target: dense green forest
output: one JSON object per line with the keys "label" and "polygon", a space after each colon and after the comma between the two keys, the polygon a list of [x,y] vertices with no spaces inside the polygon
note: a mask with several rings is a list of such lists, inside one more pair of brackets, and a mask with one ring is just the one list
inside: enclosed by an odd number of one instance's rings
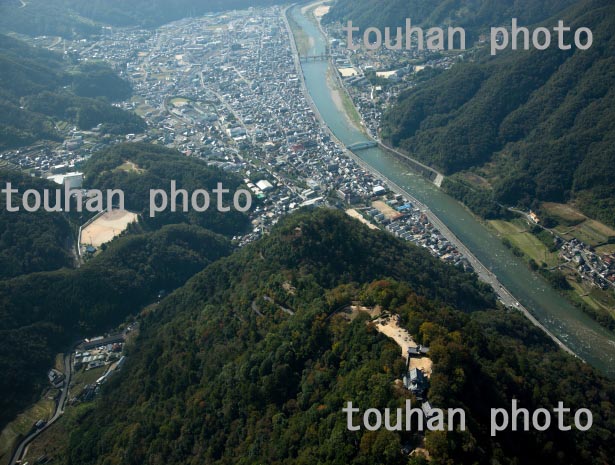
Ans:
{"label": "dense green forest", "polygon": [[0,31],[13,31],[32,36],[45,35],[56,35],[69,38],[77,36],[86,36],[100,33],[103,24],[118,26],[133,26],[138,25],[146,27],[158,26],[181,18],[228,10],[275,4],[276,0],[139,0],[127,2],[123,0],[28,0],[25,6],[18,0],[3,0],[0,4]]}
{"label": "dense green forest", "polygon": [[[213,207],[205,213],[174,213],[168,212],[160,213],[153,219],[149,217],[149,190],[155,188],[170,190],[170,180],[177,180],[178,188],[195,189],[213,189],[219,181],[233,192],[242,181],[238,177],[207,166],[199,160],[189,158],[174,150],[148,144],[118,144],[96,154],[87,162],[84,168],[86,173],[85,188],[122,189],[125,193],[127,209],[141,214],[141,221],[136,231],[153,231],[165,225],[182,223],[200,226],[230,238],[245,231],[249,222],[246,215],[235,211],[220,213]],[[0,279],[41,271],[49,271],[65,267],[72,267],[75,259],[69,251],[74,247],[76,230],[92,215],[86,212],[77,212],[74,203],[68,213],[28,212],[20,208],[19,212],[8,212],[5,207],[6,197],[0,193]],[[21,193],[29,189],[35,189],[42,193],[44,189],[54,192],[60,187],[54,183],[26,175],[18,171],[0,170],[0,185],[3,189],[8,182]],[[117,169],[129,160],[139,167],[140,172]],[[21,196],[13,195],[13,207],[21,205]],[[230,204],[231,199],[225,197],[225,203]]]}
{"label": "dense green forest", "polygon": [[[209,167],[201,160],[187,157],[175,150],[151,144],[125,143],[108,148],[90,158],[84,167],[85,180],[87,187],[101,190],[112,189],[122,189],[125,194],[125,208],[141,214],[141,224],[148,229],[154,229],[166,224],[185,223],[198,225],[229,237],[245,231],[250,224],[246,215],[235,210],[220,212],[216,209],[215,195],[211,193],[211,206],[205,213],[199,213],[190,208],[188,212],[171,212],[169,208],[151,218],[149,209],[150,189],[162,189],[170,195],[170,184],[172,180],[176,181],[178,189],[185,189],[190,193],[198,189],[204,189],[210,192],[221,182],[223,187],[230,190],[230,194],[224,196],[224,204],[228,206],[232,205],[232,196],[243,181],[236,175],[227,173],[217,168]],[[134,164],[135,169],[120,169],[127,162]]]}
{"label": "dense green forest", "polygon": [[155,232],[127,236],[114,241],[105,251],[78,269],[64,269],[56,271],[30,274],[0,282],[0,371],[4,374],[0,380],[0,424],[4,424],[37,395],[46,382],[45,371],[51,366],[56,353],[63,350],[74,340],[97,331],[108,330],[153,301],[161,290],[173,290],[209,263],[230,252],[231,248],[227,239],[196,226],[184,225],[169,225]]}
{"label": "dense green forest", "polygon": [[349,20],[362,29],[369,27],[377,27],[381,29],[388,27],[404,26],[406,18],[410,18],[413,25],[425,27],[441,26],[445,24],[464,28],[470,40],[478,39],[478,34],[488,32],[490,27],[510,23],[512,17],[518,18],[521,24],[531,24],[548,18],[570,5],[574,4],[576,0],[519,0],[512,2],[508,0],[390,0],[384,1],[362,0],[338,0],[333,5],[329,13],[325,18],[325,22],[341,21],[345,23]]}
{"label": "dense green forest", "polygon": [[155,26],[185,17],[202,15],[208,13],[236,9],[243,9],[253,6],[271,5],[278,2],[271,0],[136,0],[128,4],[122,0],[66,0],[67,5],[82,15],[97,21],[114,25],[130,25]]}
{"label": "dense green forest", "polygon": [[[73,260],[68,249],[73,243],[73,230],[71,224],[74,217],[68,217],[62,214],[43,212],[27,212],[22,209],[17,212],[8,212],[6,208],[6,198],[4,194],[0,194],[0,280],[29,273],[54,270],[59,268],[72,266]],[[35,189],[40,192],[44,189],[55,189],[59,187],[54,183],[28,176],[16,171],[6,171],[0,170],[0,188],[4,189],[7,182],[11,182],[11,187],[23,192],[27,189]],[[14,195],[12,199],[14,207],[19,205],[21,198]]]}
{"label": "dense green forest", "polygon": [[[78,428],[71,433],[65,461],[69,464],[237,464],[260,463],[285,464],[425,464],[422,458],[409,459],[401,454],[402,446],[416,447],[421,444],[420,434],[379,431],[348,432],[342,408],[349,400],[362,409],[400,407],[411,394],[393,385],[405,366],[398,346],[375,330],[366,314],[351,321],[335,311],[356,301],[400,314],[403,323],[420,342],[430,345],[434,369],[428,396],[436,407],[461,407],[467,411],[467,431],[428,433],[424,442],[434,464],[607,464],[615,451],[608,438],[613,430],[614,385],[559,349],[519,314],[496,308],[494,297],[473,275],[442,264],[423,250],[378,231],[372,231],[335,210],[302,211],[284,219],[267,237],[209,266],[163,302],[143,319],[139,339],[129,349],[126,367],[105,385],[102,396],[77,420]],[[529,408],[556,406],[560,399],[570,406],[591,408],[595,426],[589,431],[504,433],[493,439],[489,434],[489,408],[509,407],[513,397]],[[282,310],[280,306],[293,310],[293,316]]]}
{"label": "dense green forest", "polygon": [[473,168],[492,182],[493,189],[485,194],[494,200],[507,204],[530,206],[536,201],[577,201],[585,213],[611,225],[615,225],[615,154],[613,141],[615,136],[615,92],[611,84],[615,78],[615,4],[607,0],[587,0],[569,8],[562,16],[573,29],[582,26],[589,27],[594,34],[593,46],[588,50],[561,51],[554,47],[544,51],[513,51],[491,58],[487,51],[474,63],[461,63],[401,95],[397,104],[386,115],[383,130],[383,137],[448,174]]}
{"label": "dense green forest", "polygon": [[[169,291],[176,288],[211,262],[231,252],[230,238],[244,232],[249,223],[247,215],[235,211],[220,213],[215,208],[203,213],[169,213],[150,220],[147,210],[150,189],[159,187],[169,191],[171,179],[177,180],[178,187],[212,189],[219,182],[232,191],[241,183],[240,179],[170,149],[146,144],[120,144],[94,155],[84,167],[86,188],[122,189],[126,197],[126,208],[142,214],[141,222],[128,228],[124,236],[104,246],[102,251],[78,269],[59,268],[74,265],[66,241],[72,238],[76,227],[87,219],[84,213],[51,213],[7,212],[3,205],[0,211],[0,279],[0,305],[0,371],[5,375],[0,383],[0,426],[36,396],[45,381],[45,370],[51,366],[55,352],[64,350],[75,338],[84,337],[95,331],[107,330],[153,301],[161,290]],[[22,192],[29,188],[56,189],[56,185],[15,172],[1,172],[0,183],[11,182],[13,187]],[[128,162],[132,162],[139,172],[119,169]]]}
{"label": "dense green forest", "polygon": [[29,144],[41,139],[60,140],[54,121],[67,121],[77,125],[80,129],[87,130],[101,124],[103,131],[115,134],[138,133],[145,129],[145,122],[136,115],[113,106],[108,102],[127,98],[132,91],[129,83],[120,78],[106,64],[94,63],[77,66],[64,61],[59,54],[30,46],[25,43],[0,34],[0,151]]}
{"label": "dense green forest", "polygon": [[79,36],[87,36],[100,33],[101,26],[89,19],[81,16],[67,8],[65,3],[61,0],[37,0],[25,2],[26,7],[18,0],[1,0],[0,5],[0,32],[13,32],[33,36],[60,36],[68,38]]}
{"label": "dense green forest", "polygon": [[79,68],[71,75],[72,85],[72,90],[77,96],[94,98],[99,97],[104,97],[112,101],[119,101],[127,99],[132,95],[132,88],[129,82],[121,78],[110,68],[107,65],[100,62],[89,62],[81,64]]}

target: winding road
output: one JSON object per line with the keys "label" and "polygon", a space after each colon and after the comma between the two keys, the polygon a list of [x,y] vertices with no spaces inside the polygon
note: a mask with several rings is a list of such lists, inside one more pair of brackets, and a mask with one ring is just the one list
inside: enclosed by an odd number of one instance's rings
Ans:
{"label": "winding road", "polygon": [[15,450],[8,465],[16,465],[22,458],[27,447],[32,441],[55,423],[63,414],[68,396],[69,388],[72,376],[72,357],[73,349],[69,353],[64,355],[64,372],[66,376],[63,385],[60,397],[56,405],[56,410],[52,418],[48,421],[46,425],[36,430],[24,438]]}

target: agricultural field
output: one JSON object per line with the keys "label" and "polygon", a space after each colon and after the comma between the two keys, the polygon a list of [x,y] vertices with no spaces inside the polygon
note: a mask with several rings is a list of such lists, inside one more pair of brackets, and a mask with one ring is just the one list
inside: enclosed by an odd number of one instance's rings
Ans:
{"label": "agricultural field", "polygon": [[523,220],[517,219],[512,221],[492,220],[488,222],[491,227],[496,230],[499,236],[507,239],[515,246],[523,252],[528,258],[533,259],[538,265],[545,263],[547,267],[552,267],[558,265],[558,254],[555,252],[550,252],[545,244],[537,237],[530,232],[528,224]]}
{"label": "agricultural field", "polygon": [[571,298],[574,300],[579,300],[591,308],[601,312],[607,312],[615,319],[615,294],[610,290],[602,290],[590,285],[585,282],[579,283],[570,275],[568,281],[574,290],[571,294]]}
{"label": "agricultural field", "polygon": [[549,202],[542,203],[542,209],[555,219],[559,221],[562,225],[567,225],[569,226],[579,224],[587,219],[584,215],[569,205]]}
{"label": "agricultural field", "polygon": [[568,240],[576,238],[594,247],[606,244],[615,237],[615,230],[595,220],[589,219],[571,206],[565,204],[545,203],[541,206],[547,213],[551,217],[559,223],[557,227],[553,228],[555,232],[563,238]]}
{"label": "agricultural field", "polygon": [[[55,423],[39,436],[30,444],[24,457],[24,462],[35,463],[38,458],[44,456],[56,463],[54,457],[66,457],[68,444],[67,439],[71,432],[76,427],[76,423],[81,416],[87,411],[93,409],[93,404],[88,403],[69,407],[66,410],[64,415],[58,419]],[[0,461],[0,465],[3,465]]]}
{"label": "agricultural field", "polygon": [[131,99],[135,106],[135,113],[142,117],[143,117],[148,113],[153,112],[157,109],[145,102],[145,99],[135,97],[135,98]]}
{"label": "agricultural field", "polygon": [[599,254],[606,255],[615,254],[615,244],[608,244],[596,248],[596,250]]}
{"label": "agricultural field", "polygon": [[464,172],[461,172],[456,175],[461,179],[476,187],[484,189],[491,189],[492,187],[489,181],[485,178],[475,173],[468,171]]}
{"label": "agricultural field", "polygon": [[71,397],[78,397],[84,389],[86,385],[95,383],[107,370],[107,365],[102,367],[96,368],[89,370],[83,369],[76,371],[71,382]]}
{"label": "agricultural field", "polygon": [[14,447],[18,439],[30,432],[36,422],[41,419],[47,421],[52,417],[55,410],[55,401],[45,398],[36,403],[19,415],[15,420],[8,424],[0,434],[0,465],[5,465],[9,460]]}

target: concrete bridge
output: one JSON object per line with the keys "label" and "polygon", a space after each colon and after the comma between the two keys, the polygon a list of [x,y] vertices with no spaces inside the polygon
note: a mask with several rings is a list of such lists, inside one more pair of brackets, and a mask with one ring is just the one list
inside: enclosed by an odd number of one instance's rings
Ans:
{"label": "concrete bridge", "polygon": [[379,144],[375,141],[368,141],[366,142],[358,142],[347,146],[345,147],[349,150],[354,151],[371,148],[375,147]]}
{"label": "concrete bridge", "polygon": [[316,55],[304,55],[300,56],[300,61],[302,62],[317,61],[325,61],[329,59],[331,55],[329,54],[320,54]]}

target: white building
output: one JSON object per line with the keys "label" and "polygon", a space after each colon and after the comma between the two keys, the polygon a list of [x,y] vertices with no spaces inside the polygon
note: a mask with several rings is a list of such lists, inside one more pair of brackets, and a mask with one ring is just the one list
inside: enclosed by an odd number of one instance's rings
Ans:
{"label": "white building", "polygon": [[46,178],[62,186],[66,189],[80,189],[83,184],[83,173],[77,172],[66,173],[68,174],[54,175]]}
{"label": "white building", "polygon": [[265,180],[261,180],[257,182],[256,185],[261,191],[265,192],[273,189],[273,186],[269,181]]}

